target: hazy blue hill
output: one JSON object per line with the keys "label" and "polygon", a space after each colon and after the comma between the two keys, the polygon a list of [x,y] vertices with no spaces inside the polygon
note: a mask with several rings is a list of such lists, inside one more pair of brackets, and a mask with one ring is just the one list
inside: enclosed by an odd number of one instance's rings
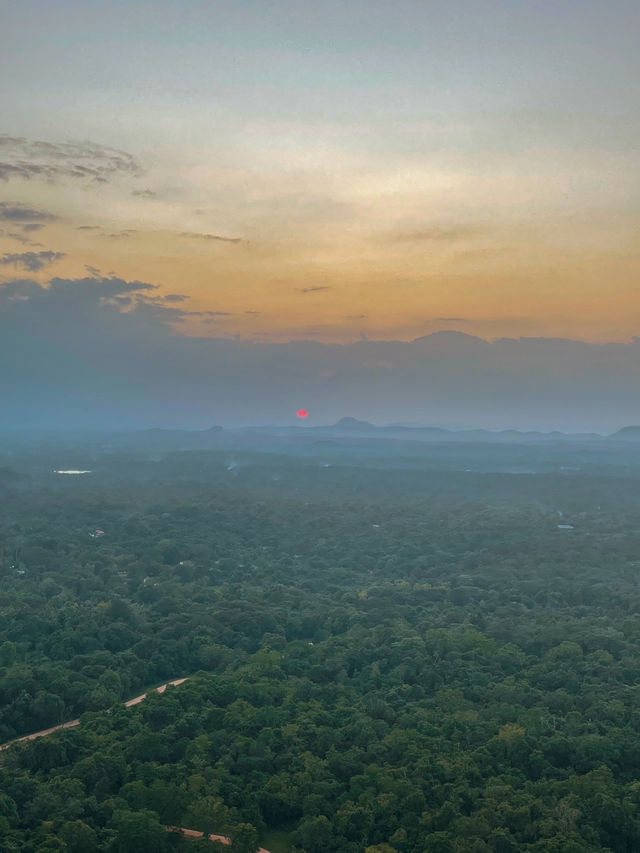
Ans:
{"label": "hazy blue hill", "polygon": [[146,435],[187,435],[191,436],[196,435],[205,435],[209,433],[221,432],[223,428],[222,426],[215,425],[203,430],[171,429],[172,428],[154,427],[140,431]]}
{"label": "hazy blue hill", "polygon": [[343,417],[335,425],[311,428],[325,432],[357,432],[383,440],[390,439],[429,442],[504,443],[524,443],[569,440],[590,441],[603,439],[600,435],[595,433],[575,434],[566,434],[556,430],[551,432],[531,431],[522,431],[514,429],[495,431],[480,428],[476,429],[461,429],[457,430],[434,426],[394,424],[379,427],[369,422],[352,417]]}
{"label": "hazy blue hill", "polygon": [[[296,342],[256,344],[244,341],[170,336],[156,364],[147,362],[116,333],[101,341],[105,376],[96,390],[94,368],[66,341],[58,347],[55,374],[47,375],[49,361],[35,353],[27,329],[16,339],[12,362],[24,365],[25,377],[21,382],[2,385],[3,420],[16,426],[43,423],[50,429],[141,429],[151,424],[178,427],[221,422],[225,424],[256,423],[277,424],[294,413],[298,405],[314,409],[320,399],[328,422],[337,422],[348,404],[352,416],[371,423],[476,424],[489,429],[499,429],[501,424],[521,430],[559,426],[569,431],[592,427],[610,433],[619,428],[618,412],[626,412],[625,420],[640,423],[640,344],[594,344],[556,339],[502,339],[491,342],[458,332],[439,332],[409,341],[360,341],[342,345]],[[133,394],[131,387],[145,387],[145,396]],[[58,388],[59,375],[67,376],[64,387]],[[167,400],[181,401],[168,409]]]}
{"label": "hazy blue hill", "polygon": [[614,440],[635,441],[640,441],[640,425],[630,425],[620,429],[609,437]]}
{"label": "hazy blue hill", "polygon": [[369,422],[357,419],[357,418],[346,416],[348,417],[342,417],[334,426],[335,429],[373,430],[379,429],[373,424]]}

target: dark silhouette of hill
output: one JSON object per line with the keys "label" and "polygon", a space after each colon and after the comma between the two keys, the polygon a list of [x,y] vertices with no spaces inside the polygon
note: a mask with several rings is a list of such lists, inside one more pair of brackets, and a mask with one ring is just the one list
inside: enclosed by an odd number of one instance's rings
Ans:
{"label": "dark silhouette of hill", "polygon": [[609,437],[614,440],[633,441],[640,441],[640,425],[630,425],[622,428]]}
{"label": "dark silhouette of hill", "polygon": [[356,419],[357,418],[346,416],[348,417],[343,417],[335,424],[333,428],[338,429],[376,430],[378,427],[367,421]]}

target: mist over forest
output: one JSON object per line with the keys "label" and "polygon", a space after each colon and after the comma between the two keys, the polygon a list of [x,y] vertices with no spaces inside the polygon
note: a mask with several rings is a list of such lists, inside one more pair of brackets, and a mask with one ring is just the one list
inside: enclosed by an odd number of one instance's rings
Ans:
{"label": "mist over forest", "polygon": [[0,829],[4,850],[124,853],[230,849],[256,853],[393,853],[628,851],[640,846],[640,815],[637,807],[640,562],[640,429],[629,428],[608,439],[600,436],[376,427],[348,417],[331,427],[1,433],[0,455]]}

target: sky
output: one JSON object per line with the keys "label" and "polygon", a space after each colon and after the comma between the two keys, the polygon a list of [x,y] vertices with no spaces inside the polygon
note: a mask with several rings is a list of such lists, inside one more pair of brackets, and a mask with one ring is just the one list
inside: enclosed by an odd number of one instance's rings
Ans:
{"label": "sky", "polygon": [[[491,342],[554,339],[584,341],[600,354],[605,343],[633,353],[639,330],[640,95],[639,8],[636,0],[351,0],[302,3],[297,0],[65,0],[0,0],[0,328],[20,307],[36,365],[52,354],[43,305],[89,361],[94,343],[84,327],[89,303],[116,351],[118,328],[137,326],[137,349],[130,357],[144,360],[155,345],[168,351],[244,351],[257,386],[264,387],[261,352],[284,352],[302,340],[310,353],[327,345],[345,371],[362,343],[412,342],[447,329]],[[476,422],[486,416],[457,400],[439,414]],[[74,380],[63,373],[47,382],[51,394],[74,395]],[[0,340],[5,380],[17,387],[15,358]],[[623,377],[606,358],[608,381],[618,388]],[[127,371],[116,374],[106,365],[103,375],[123,388]],[[372,395],[393,382],[393,370],[387,369]],[[328,416],[343,398],[336,392],[324,408]],[[357,416],[375,410],[368,396]],[[493,373],[487,379],[489,393],[499,390]],[[600,367],[583,381],[603,379]],[[500,417],[518,420],[508,406]],[[427,402],[416,413],[429,418]],[[18,405],[16,419],[30,417]]]}

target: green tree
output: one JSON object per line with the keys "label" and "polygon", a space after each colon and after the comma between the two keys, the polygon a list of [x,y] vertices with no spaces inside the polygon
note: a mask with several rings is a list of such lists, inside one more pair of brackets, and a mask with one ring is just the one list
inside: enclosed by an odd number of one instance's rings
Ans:
{"label": "green tree", "polygon": [[258,834],[257,830],[252,824],[246,823],[239,823],[231,830],[231,846],[234,853],[255,853],[258,849]]}
{"label": "green tree", "polygon": [[98,846],[97,836],[94,830],[81,820],[65,822],[60,829],[60,836],[65,842],[70,853],[92,853],[100,848]]}
{"label": "green tree", "polygon": [[115,812],[112,822],[117,834],[117,853],[159,853],[166,849],[168,843],[167,838],[168,834],[156,815],[146,810],[140,811],[131,811]]}

